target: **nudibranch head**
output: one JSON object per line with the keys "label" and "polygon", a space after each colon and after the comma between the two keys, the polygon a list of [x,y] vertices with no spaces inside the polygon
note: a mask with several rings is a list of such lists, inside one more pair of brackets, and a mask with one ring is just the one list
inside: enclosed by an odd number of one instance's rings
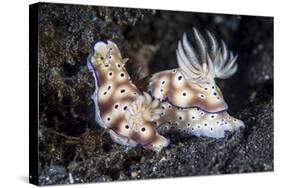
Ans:
{"label": "nudibranch head", "polygon": [[111,60],[111,62],[117,62],[115,61],[122,62],[123,64],[121,54],[117,46],[114,42],[108,40],[107,43],[101,41],[96,43],[93,48],[93,53],[90,58],[90,61],[95,69],[103,69],[105,64],[106,65],[109,64]]}
{"label": "nudibranch head", "polygon": [[210,42],[209,45],[199,32],[194,27],[194,36],[198,50],[197,54],[194,48],[188,40],[186,34],[183,35],[182,41],[179,41],[177,51],[176,51],[179,68],[177,69],[165,71],[154,74],[150,81],[148,88],[153,97],[160,99],[162,101],[168,100],[172,104],[177,107],[184,108],[188,108],[197,107],[207,112],[214,113],[226,111],[228,107],[219,88],[216,84],[214,79],[217,78],[225,79],[233,75],[237,69],[237,65],[235,62],[238,57],[228,50],[224,42],[222,40],[222,46],[220,47],[214,36],[209,32],[206,33]]}

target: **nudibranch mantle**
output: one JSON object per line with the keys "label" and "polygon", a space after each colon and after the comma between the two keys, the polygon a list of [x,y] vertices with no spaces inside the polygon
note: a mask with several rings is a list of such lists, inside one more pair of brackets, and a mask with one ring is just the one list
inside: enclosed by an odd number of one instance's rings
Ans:
{"label": "nudibranch mantle", "polygon": [[136,86],[132,82],[130,77],[125,68],[125,64],[128,59],[123,59],[117,45],[111,41],[99,42],[94,45],[93,53],[89,55],[87,65],[89,69],[92,73],[95,80],[95,91],[92,97],[95,104],[95,113],[96,121],[104,128],[109,129],[110,137],[117,143],[134,147],[138,144],[140,144],[147,148],[158,151],[169,144],[169,140],[158,134],[153,121],[158,120],[160,116],[161,111],[158,100],[152,100],[151,96],[146,93],[140,92]]}
{"label": "nudibranch mantle", "polygon": [[172,69],[174,70],[169,70],[154,74],[148,87],[148,91],[152,96],[161,101],[168,101],[172,104],[177,107],[184,108],[190,108],[197,107],[203,110],[208,112],[215,113],[225,111],[228,107],[224,99],[220,90],[215,83],[209,84],[201,83],[200,85],[193,82],[186,80],[182,73],[179,69]]}

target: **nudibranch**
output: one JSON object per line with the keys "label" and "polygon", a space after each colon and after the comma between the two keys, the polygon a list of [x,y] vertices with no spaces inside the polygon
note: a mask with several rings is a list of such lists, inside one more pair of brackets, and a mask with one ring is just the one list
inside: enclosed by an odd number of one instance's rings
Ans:
{"label": "nudibranch", "polygon": [[128,73],[125,68],[125,66],[127,59],[123,59],[117,45],[113,42],[108,40],[107,42],[99,42],[94,45],[93,52],[89,55],[87,63],[88,68],[91,72],[94,78],[95,86],[95,90],[92,98],[95,105],[95,119],[101,127],[108,129],[112,140],[120,144],[134,147],[139,144],[147,148],[158,151],[169,144],[169,140],[159,134],[156,129],[154,122],[158,120],[162,111],[160,104],[158,100],[152,100],[152,98],[149,94],[141,92],[132,82]]}
{"label": "nudibranch", "polygon": [[228,50],[226,45],[222,40],[220,45],[211,33],[207,30],[207,41],[197,29],[193,28],[195,41],[196,45],[192,45],[184,32],[182,41],[179,41],[176,53],[178,68],[164,71],[154,74],[149,81],[148,90],[152,97],[159,100],[162,104],[163,111],[160,119],[155,123],[160,124],[169,124],[174,126],[178,129],[197,136],[204,136],[218,138],[224,137],[226,131],[232,132],[245,125],[242,121],[232,117],[226,112],[228,108],[221,91],[215,82],[215,78],[226,79],[233,75],[237,69],[236,57],[232,52]]}

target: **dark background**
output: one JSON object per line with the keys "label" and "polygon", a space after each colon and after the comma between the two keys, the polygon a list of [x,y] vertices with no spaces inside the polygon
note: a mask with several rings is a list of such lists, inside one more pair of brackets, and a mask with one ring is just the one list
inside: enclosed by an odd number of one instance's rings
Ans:
{"label": "dark background", "polygon": [[[39,32],[39,98],[40,102],[39,149],[39,181],[40,185],[122,180],[219,174],[250,172],[273,171],[273,18],[265,17],[179,12],[138,9],[131,9],[57,4],[39,4],[38,20]],[[245,122],[245,128],[222,139],[200,138],[192,136],[184,137],[172,132],[166,134],[171,140],[171,145],[159,153],[147,150],[140,147],[129,149],[112,142],[107,132],[99,127],[94,120],[93,107],[91,96],[94,90],[92,78],[86,67],[86,59],[93,43],[99,40],[112,40],[117,43],[123,56],[131,58],[126,67],[135,82],[153,73],[160,71],[177,67],[175,51],[178,42],[184,32],[190,35],[192,27],[196,27],[203,33],[206,28],[213,33],[219,39],[224,40],[230,49],[239,55],[237,62],[239,67],[237,73],[229,79],[217,81],[229,106],[229,113]]]}

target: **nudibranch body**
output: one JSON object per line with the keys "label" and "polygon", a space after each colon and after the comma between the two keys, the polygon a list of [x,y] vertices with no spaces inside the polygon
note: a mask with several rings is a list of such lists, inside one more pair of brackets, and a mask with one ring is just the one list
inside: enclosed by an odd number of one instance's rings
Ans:
{"label": "nudibranch body", "polygon": [[125,64],[127,60],[122,58],[121,54],[116,44],[110,40],[106,42],[99,42],[95,44],[92,54],[89,55],[87,64],[89,69],[92,73],[95,80],[95,91],[92,97],[95,104],[95,113],[96,121],[104,128],[109,129],[110,137],[117,143],[134,147],[138,144],[140,144],[147,148],[148,148],[158,151],[169,144],[169,140],[160,135],[159,135],[153,122],[158,120],[162,111],[158,100],[152,100],[151,96],[146,93],[141,93],[132,82],[125,68]]}
{"label": "nudibranch body", "polygon": [[229,52],[223,40],[220,47],[215,37],[211,33],[207,31],[209,41],[209,45],[199,32],[193,27],[196,44],[200,52],[196,54],[194,48],[188,40],[185,33],[183,36],[183,40],[179,41],[177,51],[176,51],[179,68],[171,70],[164,71],[154,74],[150,80],[148,87],[148,92],[162,103],[162,107],[163,111],[160,118],[156,124],[170,124],[182,131],[186,131],[197,136],[205,136],[219,138],[224,137],[226,131],[232,132],[244,126],[243,122],[230,116],[226,111],[228,107],[224,99],[221,91],[215,82],[215,78],[225,79],[233,75],[237,69],[237,65],[235,62],[238,57]]}

